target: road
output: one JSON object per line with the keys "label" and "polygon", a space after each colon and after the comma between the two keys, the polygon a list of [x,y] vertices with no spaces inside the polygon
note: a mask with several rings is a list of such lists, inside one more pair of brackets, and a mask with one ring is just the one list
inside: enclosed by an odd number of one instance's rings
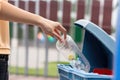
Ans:
{"label": "road", "polygon": [[51,78],[39,77],[26,76],[16,75],[10,75],[9,80],[60,80],[57,78]]}
{"label": "road", "polygon": [[[29,47],[29,51],[27,52],[29,52],[28,57],[28,64],[29,68],[36,68],[36,66],[43,67],[44,67],[45,57],[46,56],[45,52],[46,54],[45,49],[46,48],[42,47],[38,49],[34,47]],[[20,47],[12,49],[11,52],[11,53],[10,57],[9,62],[10,65],[14,66],[19,65],[17,66],[24,67],[25,66],[26,54],[26,52],[25,47],[21,46]],[[48,61],[51,62],[62,61],[66,61],[66,60],[62,54],[58,53],[56,49],[54,48],[49,48],[48,53],[49,53],[48,56]]]}

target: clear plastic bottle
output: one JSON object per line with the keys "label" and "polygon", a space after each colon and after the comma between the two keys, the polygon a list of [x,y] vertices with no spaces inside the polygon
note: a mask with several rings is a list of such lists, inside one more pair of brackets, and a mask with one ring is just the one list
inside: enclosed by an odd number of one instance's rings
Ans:
{"label": "clear plastic bottle", "polygon": [[70,65],[74,68],[86,71],[87,72],[89,72],[90,68],[90,65],[88,61],[82,53],[76,44],[73,40],[68,34],[67,37],[65,41],[63,42],[57,41],[56,46],[57,50],[65,56],[65,58],[69,60],[70,61]]}

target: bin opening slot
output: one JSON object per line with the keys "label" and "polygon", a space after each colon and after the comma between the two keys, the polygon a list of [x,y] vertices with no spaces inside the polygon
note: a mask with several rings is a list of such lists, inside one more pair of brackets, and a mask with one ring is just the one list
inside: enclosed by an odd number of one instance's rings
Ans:
{"label": "bin opening slot", "polygon": [[89,62],[91,67],[90,70],[90,72],[94,72],[92,71],[96,68],[105,68],[111,70],[112,70],[113,63],[112,59],[113,61],[113,55],[111,51],[101,42],[93,35],[88,31],[86,29],[85,34],[84,40],[83,45],[84,43],[83,47],[82,52],[85,56]]}

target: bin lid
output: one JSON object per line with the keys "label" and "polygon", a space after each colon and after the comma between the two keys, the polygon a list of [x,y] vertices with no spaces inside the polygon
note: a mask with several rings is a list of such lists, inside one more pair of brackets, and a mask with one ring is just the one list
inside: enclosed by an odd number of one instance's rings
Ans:
{"label": "bin lid", "polygon": [[83,43],[82,52],[88,60],[90,64],[91,68],[90,71],[92,71],[96,68],[106,68],[112,70],[113,66],[113,56],[115,53],[115,40],[112,38],[103,30],[98,26],[91,22],[83,19],[76,21],[74,24],[83,29],[84,30],[85,30],[84,38]]}

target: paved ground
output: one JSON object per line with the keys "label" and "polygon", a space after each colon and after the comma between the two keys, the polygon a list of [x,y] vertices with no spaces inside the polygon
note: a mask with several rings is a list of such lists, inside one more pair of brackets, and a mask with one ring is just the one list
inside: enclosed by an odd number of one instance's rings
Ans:
{"label": "paved ground", "polygon": [[[19,65],[17,66],[24,67],[25,66],[26,58],[26,56],[28,56],[28,64],[29,68],[36,68],[36,66],[43,67],[44,67],[44,64],[46,55],[45,52],[46,54],[45,50],[46,51],[44,47],[40,47],[37,52],[37,49],[34,47],[29,47],[29,52],[28,50],[29,54],[28,55],[26,55],[25,51],[26,53],[25,47],[21,46],[17,48],[11,50],[11,53],[9,61],[9,65],[14,66]],[[48,58],[49,62],[50,62],[65,61],[66,61],[66,60],[63,55],[57,52],[56,48],[49,48],[49,53]]]}
{"label": "paved ground", "polygon": [[[40,47],[38,53],[37,50],[35,47],[29,47],[28,63],[29,68],[36,68],[37,65],[40,69],[40,67],[44,67],[45,65],[44,66],[45,56],[45,49],[44,47]],[[25,47],[21,46],[17,48],[10,50],[12,51],[10,56],[9,63],[10,66],[16,66],[16,65],[20,67],[25,67],[25,60],[26,58]],[[55,48],[51,48],[50,47],[49,52],[48,58],[49,62],[64,61],[65,61],[65,60],[64,56],[59,54]],[[37,77],[28,76],[26,77],[27,76],[22,76],[10,75],[10,76],[9,80],[60,80],[57,78],[51,78]],[[37,61],[38,58],[38,63]]]}
{"label": "paved ground", "polygon": [[10,75],[10,76],[9,80],[60,80],[57,78],[51,78],[39,77],[34,77],[28,76],[24,76],[18,75],[20,76],[16,75],[18,76],[14,75]]}

